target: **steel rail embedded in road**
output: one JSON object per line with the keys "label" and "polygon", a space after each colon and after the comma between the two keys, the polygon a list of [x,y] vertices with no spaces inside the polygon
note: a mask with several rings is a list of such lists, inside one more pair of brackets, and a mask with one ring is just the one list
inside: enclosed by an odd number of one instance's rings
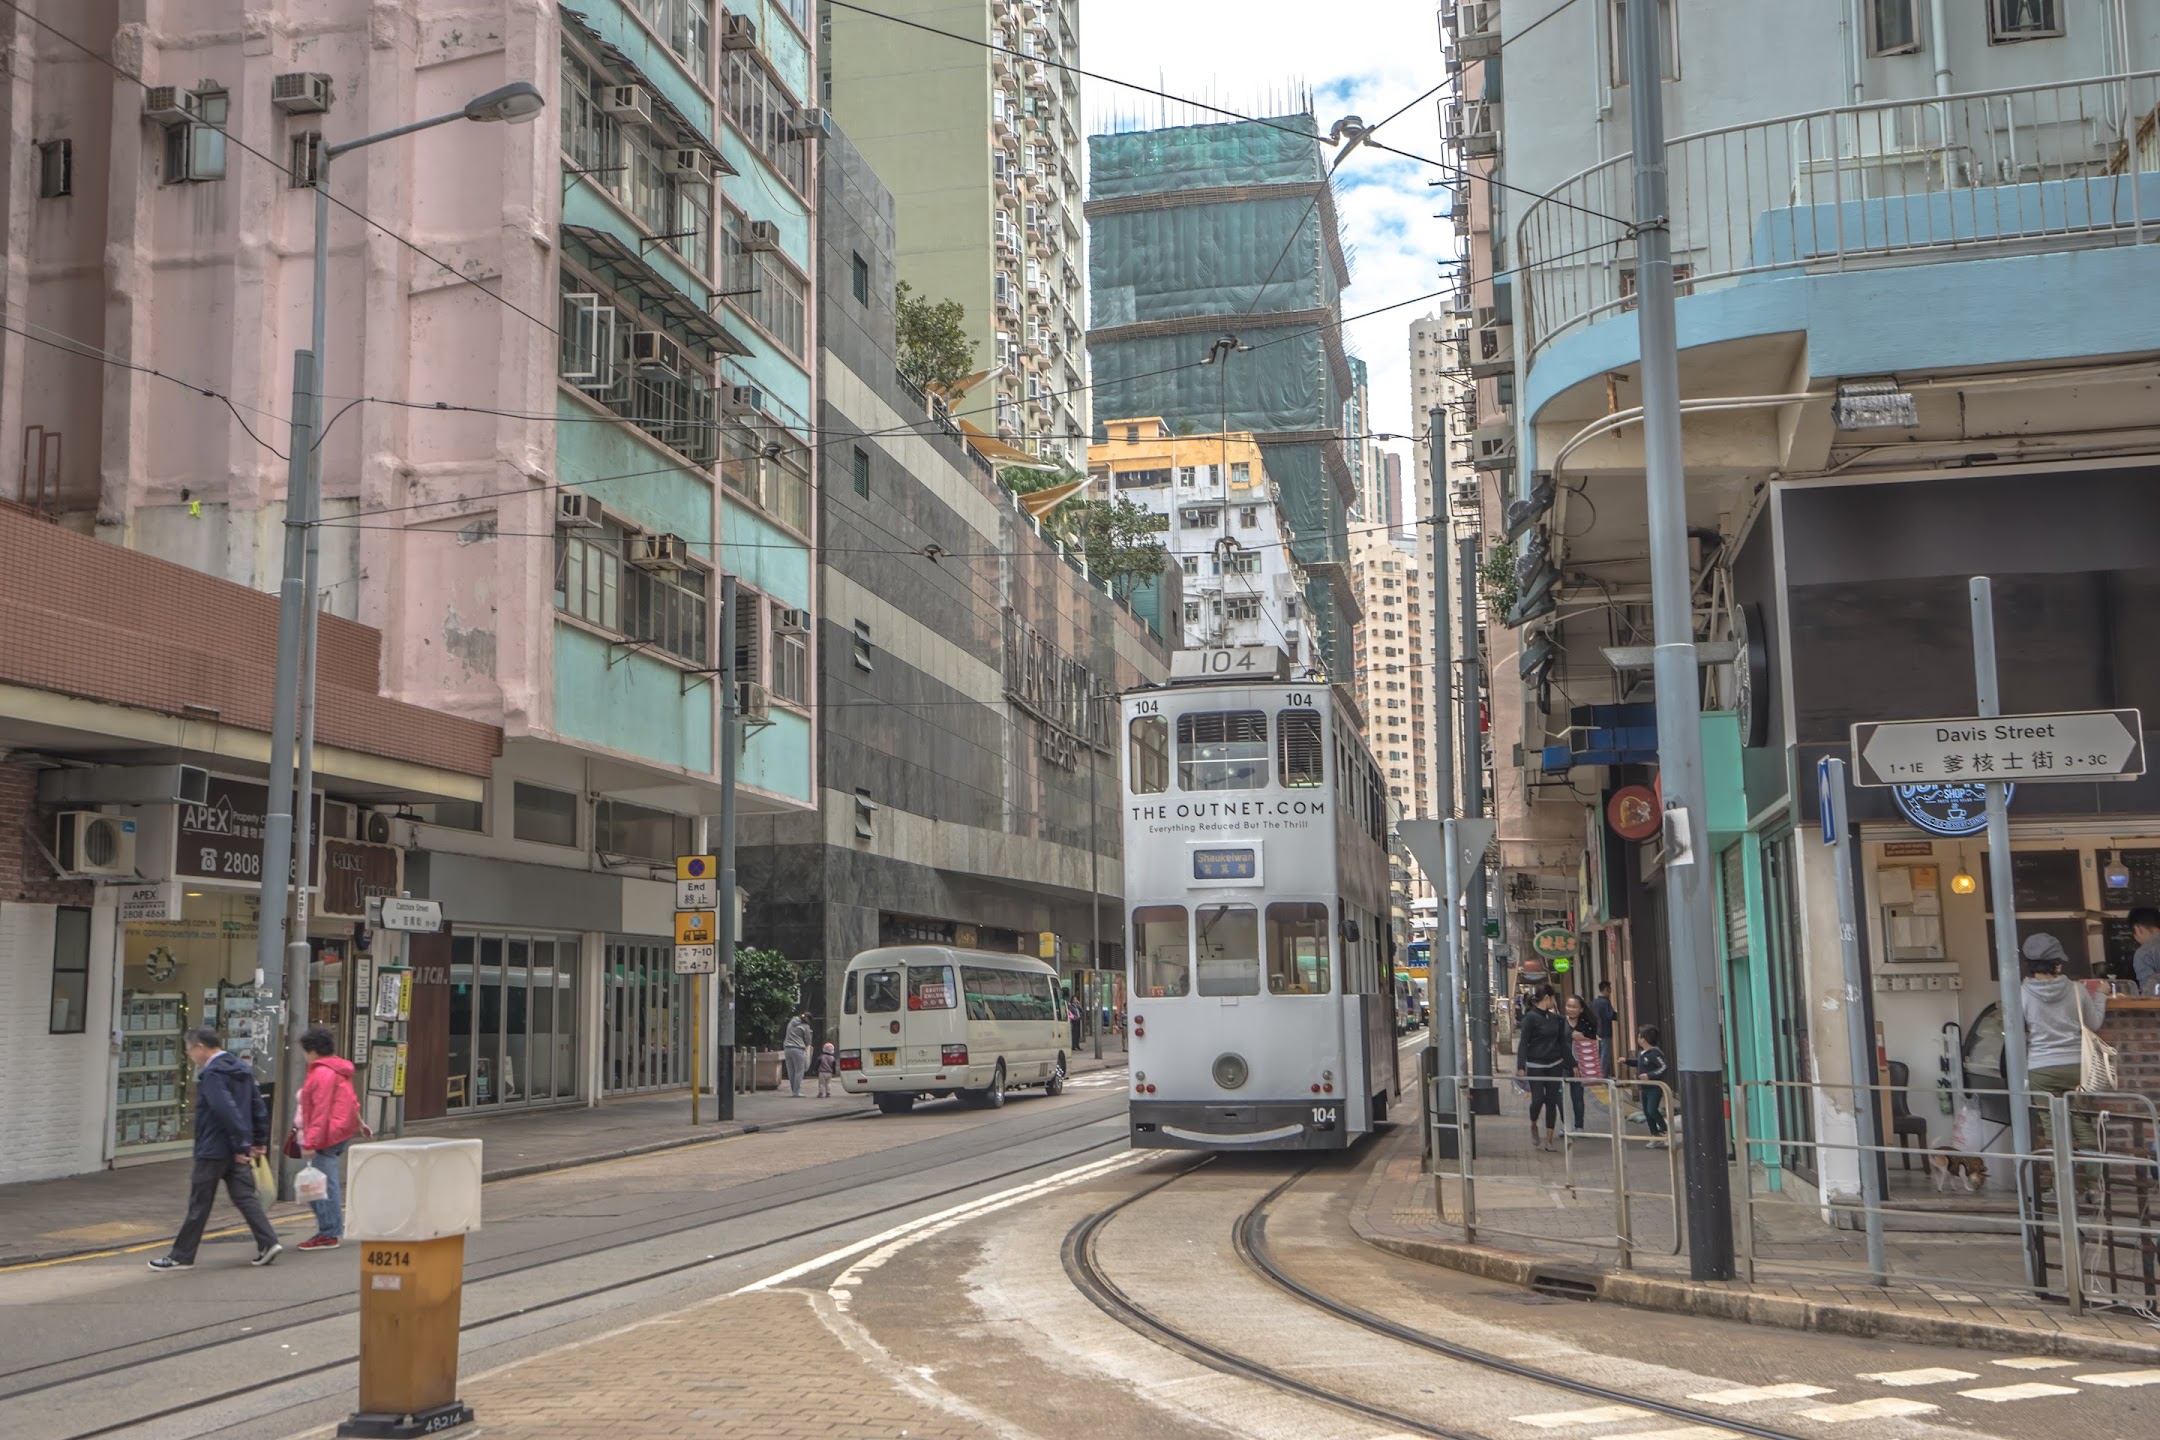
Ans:
{"label": "steel rail embedded in road", "polygon": [[1311,1170],[1309,1166],[1289,1176],[1249,1209],[1232,1228],[1235,1251],[1251,1270],[1283,1291],[1328,1314],[1378,1334],[1454,1360],[1612,1403],[1642,1409],[1760,1440],[1802,1440],[1792,1434],[1607,1387],[1526,1365],[1452,1342],[1384,1318],[1317,1291],[1290,1276],[1273,1257],[1266,1244],[1265,1231],[1268,1208]]}

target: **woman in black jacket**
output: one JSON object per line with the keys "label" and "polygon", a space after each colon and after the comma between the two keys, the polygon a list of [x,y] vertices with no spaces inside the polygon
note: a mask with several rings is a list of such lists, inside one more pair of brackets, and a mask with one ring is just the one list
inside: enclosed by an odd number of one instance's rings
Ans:
{"label": "woman in black jacket", "polygon": [[1532,1007],[1524,1015],[1517,1048],[1517,1073],[1528,1085],[1530,1096],[1530,1120],[1534,1147],[1540,1144],[1538,1121],[1541,1113],[1546,1117],[1541,1148],[1554,1150],[1561,1105],[1560,1078],[1569,1062],[1571,1029],[1559,1012],[1555,993],[1551,985],[1543,985],[1534,993]]}

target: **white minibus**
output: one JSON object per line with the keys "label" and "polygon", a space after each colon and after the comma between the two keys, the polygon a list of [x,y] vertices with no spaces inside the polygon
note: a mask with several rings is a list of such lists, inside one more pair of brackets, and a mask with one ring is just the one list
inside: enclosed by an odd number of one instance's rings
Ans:
{"label": "white minibus", "polygon": [[1068,1026],[1055,971],[1049,964],[1022,956],[937,945],[902,945],[869,950],[854,958],[844,975],[840,1009],[838,1070],[846,1092],[870,1095],[885,1114],[906,1113],[918,1099],[958,1095],[968,1103],[996,1109],[1013,1089],[1038,1087],[1051,1096],[1061,1093],[1066,1078]]}

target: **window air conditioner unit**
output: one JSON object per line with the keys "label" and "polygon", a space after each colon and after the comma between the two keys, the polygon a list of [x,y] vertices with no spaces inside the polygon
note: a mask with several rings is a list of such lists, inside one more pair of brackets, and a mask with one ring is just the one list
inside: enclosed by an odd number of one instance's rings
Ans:
{"label": "window air conditioner unit", "polygon": [[755,22],[749,16],[729,14],[723,18],[722,45],[723,50],[755,49],[757,43]]}
{"label": "window air conditioner unit", "polygon": [[136,820],[92,811],[66,811],[58,813],[55,852],[65,872],[71,875],[102,876],[132,876],[135,872]]}
{"label": "window air conditioner unit", "polygon": [[732,416],[749,417],[761,414],[764,408],[764,399],[761,389],[743,384],[727,387],[723,404],[725,411]]}
{"label": "window air conditioner unit", "polygon": [[358,838],[369,843],[380,844],[396,844],[397,836],[396,818],[393,813],[371,808],[360,815],[358,823]]}
{"label": "window air conditioner unit", "polygon": [[712,181],[714,168],[711,158],[705,151],[695,148],[683,148],[672,151],[671,173],[678,179],[687,179],[708,183]]}
{"label": "window air conditioner unit", "polygon": [[766,685],[753,681],[738,682],[738,718],[745,723],[764,723],[770,719],[770,693]]}
{"label": "window air conditioner unit", "polygon": [[602,507],[595,497],[581,491],[565,489],[558,492],[557,525],[562,528],[599,528],[602,523]]}
{"label": "window air conditioner unit", "polygon": [[630,562],[636,568],[649,571],[672,572],[680,569],[684,561],[684,543],[680,536],[664,533],[643,533],[634,537]]}
{"label": "window air conditioner unit", "polygon": [[777,225],[769,221],[753,221],[749,222],[745,230],[742,248],[747,251],[760,252],[778,251],[780,247],[780,237]]}
{"label": "window air conditioner unit", "polygon": [[682,354],[680,345],[665,333],[656,331],[634,331],[631,335],[631,358],[638,369],[678,375],[682,368]]}
{"label": "window air conditioner unit", "polygon": [[805,635],[809,632],[810,618],[808,610],[789,608],[775,609],[773,628],[775,635]]}
{"label": "window air conditioner unit", "polygon": [[816,107],[799,107],[790,115],[790,123],[794,138],[798,140],[818,140],[830,138],[831,126],[829,111]]}
{"label": "window air conditioner unit", "polygon": [[1472,459],[1473,466],[1480,470],[1499,470],[1512,471],[1515,465],[1515,438],[1511,430],[1504,430],[1488,435],[1481,430],[1475,437],[1475,447]]}
{"label": "window air conditioner unit", "polygon": [[1457,29],[1457,51],[1464,62],[1484,60],[1498,54],[1502,43],[1499,4],[1492,0],[1463,0],[1458,10]]}
{"label": "window air conditioner unit", "polygon": [[274,107],[287,114],[310,114],[326,112],[332,107],[334,96],[333,80],[328,74],[319,72],[293,72],[276,76],[273,81],[272,102]]}
{"label": "window air conditioner unit", "polygon": [[194,95],[175,86],[150,87],[145,93],[144,118],[166,125],[178,124],[193,120],[196,116],[197,104]]}
{"label": "window air conditioner unit", "polygon": [[1514,355],[1511,325],[1493,324],[1483,326],[1476,331],[1474,348],[1470,357],[1470,370],[1473,378],[1485,378],[1501,374],[1514,369]]}
{"label": "window air conditioner unit", "polygon": [[621,118],[635,120],[648,126],[653,123],[654,115],[652,97],[645,87],[638,85],[607,86],[604,110]]}

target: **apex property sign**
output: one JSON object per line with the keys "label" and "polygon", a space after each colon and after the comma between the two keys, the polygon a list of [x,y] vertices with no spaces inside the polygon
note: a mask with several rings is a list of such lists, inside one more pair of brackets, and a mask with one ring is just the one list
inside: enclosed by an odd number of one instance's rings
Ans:
{"label": "apex property sign", "polygon": [[[260,886],[267,786],[260,782],[210,776],[203,802],[177,805],[173,874],[178,878]],[[314,854],[320,855],[321,796],[317,794],[311,806],[310,822]]]}

